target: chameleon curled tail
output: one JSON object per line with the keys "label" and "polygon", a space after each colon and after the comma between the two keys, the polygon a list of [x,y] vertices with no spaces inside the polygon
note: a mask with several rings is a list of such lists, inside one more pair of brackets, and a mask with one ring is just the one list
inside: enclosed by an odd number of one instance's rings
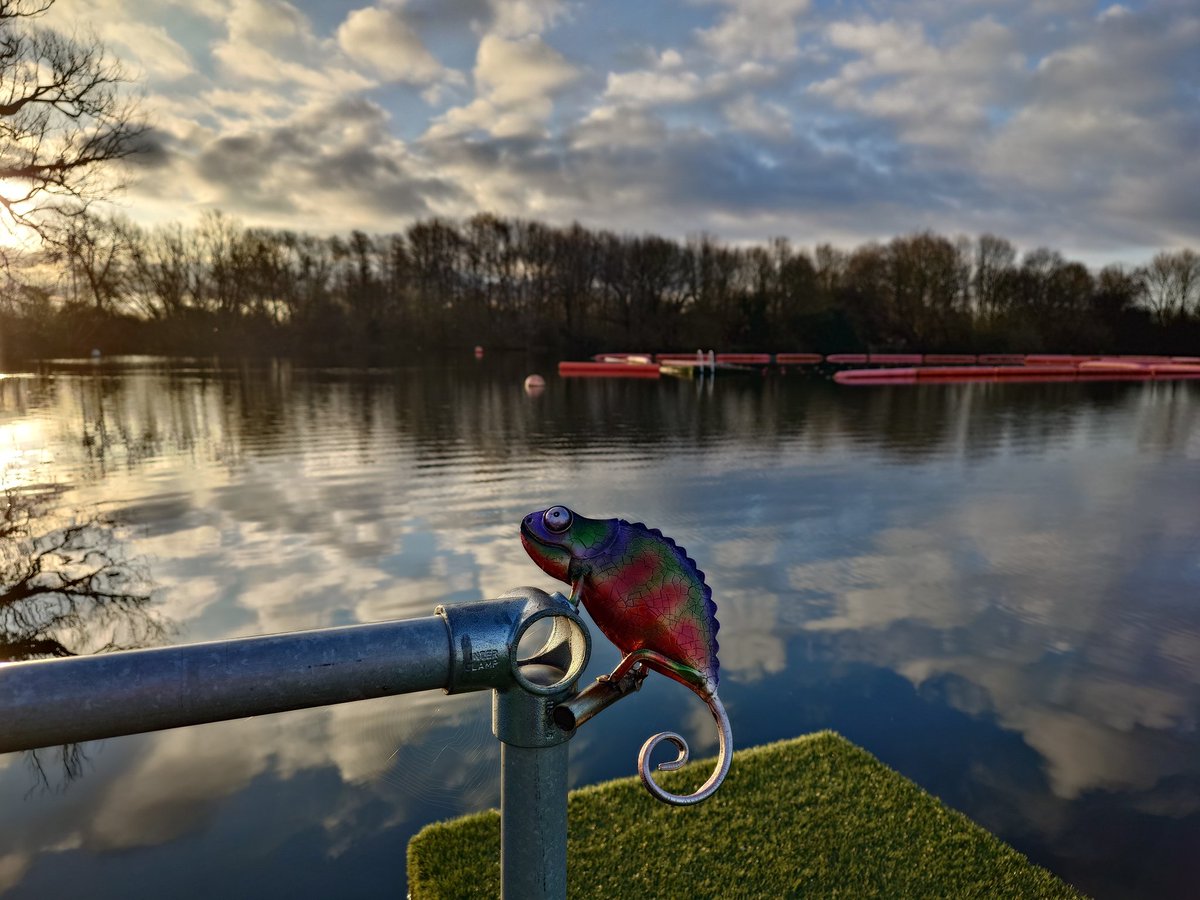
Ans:
{"label": "chameleon curled tail", "polygon": [[668,731],[654,734],[644,742],[638,756],[638,772],[643,784],[650,794],[660,801],[673,805],[683,806],[696,804],[709,798],[719,789],[730,769],[733,743],[730,722],[724,707],[715,690],[710,690],[706,683],[698,679],[690,667],[682,666],[652,651],[642,649],[630,654],[624,658],[612,674],[602,679],[611,683],[618,681],[631,669],[640,663],[685,685],[706,703],[717,726],[719,744],[717,766],[702,786],[694,793],[682,795],[669,792],[655,782],[650,773],[651,756],[655,748],[667,740],[679,751],[676,759],[661,763],[656,768],[661,771],[672,771],[680,768],[689,761],[689,748],[685,739],[677,733]]}
{"label": "chameleon curled tail", "polygon": [[669,792],[654,782],[649,772],[650,758],[653,751],[662,741],[670,741],[679,751],[677,759],[659,764],[657,768],[664,771],[678,769],[688,761],[689,755],[688,745],[683,737],[673,732],[660,732],[647,739],[640,750],[638,758],[638,773],[645,787],[656,799],[674,805],[690,805],[698,803],[713,795],[722,784],[730,768],[732,741],[732,735],[728,717],[719,698],[715,694],[705,699],[717,725],[719,738],[719,753],[717,766],[707,780],[696,792],[686,795],[680,795]]}

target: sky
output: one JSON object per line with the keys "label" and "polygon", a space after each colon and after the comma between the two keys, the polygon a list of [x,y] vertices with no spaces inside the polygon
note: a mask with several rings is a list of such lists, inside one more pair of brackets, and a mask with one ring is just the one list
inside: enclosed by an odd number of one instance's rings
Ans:
{"label": "sky", "polygon": [[917,0],[842,2],[815,0],[690,0],[686,2],[519,0],[379,0],[373,5],[305,0],[58,0],[47,23],[97,34],[134,80],[152,133],[120,203],[122,213],[141,223],[190,222],[215,207],[245,223],[323,234],[396,231],[427,216],[466,217],[479,212],[682,238],[704,232],[734,244],[784,236],[804,247],[827,241],[846,247],[927,229],[946,235],[999,233],[1025,249],[1044,244],[1092,264],[1144,261],[1157,250],[1200,245],[1200,12],[1195,0],[1112,3],[1083,0]]}

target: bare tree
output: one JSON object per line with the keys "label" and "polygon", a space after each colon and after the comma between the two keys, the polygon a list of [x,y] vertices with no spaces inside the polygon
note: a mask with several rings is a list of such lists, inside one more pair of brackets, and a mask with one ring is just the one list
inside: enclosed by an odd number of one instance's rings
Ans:
{"label": "bare tree", "polygon": [[147,127],[137,116],[134,102],[122,95],[120,88],[125,79],[120,66],[93,35],[80,39],[37,26],[32,23],[53,5],[53,0],[0,0],[0,217],[11,230],[30,229],[43,240],[58,240],[64,219],[81,214],[93,202],[108,195],[115,186],[109,164],[137,151]]}
{"label": "bare tree", "polygon": [[1016,250],[1007,239],[991,234],[985,234],[978,237],[975,257],[974,280],[974,296],[979,315],[987,321],[1007,310],[1010,301],[1016,260]]}
{"label": "bare tree", "polygon": [[97,312],[112,312],[116,310],[124,290],[134,228],[132,224],[115,217],[105,218],[85,212],[71,219],[63,235],[64,247],[63,255],[67,264],[66,276],[69,280],[67,295],[72,304],[92,306]]}
{"label": "bare tree", "polygon": [[1173,320],[1184,318],[1200,304],[1200,255],[1189,249],[1184,249],[1176,252],[1164,251],[1157,254],[1143,272],[1142,278],[1144,302],[1162,324],[1167,324]]}
{"label": "bare tree", "polygon": [[197,306],[196,298],[199,290],[201,261],[199,246],[191,233],[176,223],[147,232],[131,224],[126,226],[130,257],[126,279],[130,305],[139,314],[151,319],[168,320],[181,318],[188,308]]}
{"label": "bare tree", "polygon": [[947,238],[927,232],[894,238],[888,246],[889,275],[884,295],[885,307],[892,317],[889,324],[893,333],[903,339],[905,349],[919,349],[951,343],[967,313],[967,294],[961,249]]}

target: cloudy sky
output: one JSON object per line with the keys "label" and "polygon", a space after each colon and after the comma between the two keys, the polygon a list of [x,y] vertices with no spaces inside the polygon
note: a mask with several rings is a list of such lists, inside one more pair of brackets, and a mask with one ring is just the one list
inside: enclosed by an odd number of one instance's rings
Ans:
{"label": "cloudy sky", "polygon": [[52,22],[92,28],[140,81],[158,152],[143,157],[123,204],[126,214],[145,223],[190,219],[215,206],[244,221],[316,232],[390,231],[429,215],[466,216],[481,210],[635,232],[650,231],[680,237],[705,230],[731,242],[785,235],[804,246],[827,240],[844,245],[929,228],[945,234],[999,232],[1026,248],[1044,243],[1091,262],[1140,261],[1159,248],[1200,245],[1200,9],[1193,0],[1111,3],[1086,0],[846,0],[688,0],[684,2],[519,0],[377,0],[375,5],[304,0],[58,0]]}

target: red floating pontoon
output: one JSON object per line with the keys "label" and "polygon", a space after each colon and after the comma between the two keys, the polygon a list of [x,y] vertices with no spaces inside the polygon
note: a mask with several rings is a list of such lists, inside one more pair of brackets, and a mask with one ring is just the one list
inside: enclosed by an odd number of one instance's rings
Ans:
{"label": "red floating pontoon", "polygon": [[864,369],[846,370],[835,373],[832,378],[838,383],[861,385],[906,384],[916,383],[918,368],[889,368],[887,369]]}
{"label": "red floating pontoon", "polygon": [[723,363],[749,365],[756,364],[769,365],[771,362],[771,355],[767,353],[718,353],[716,356],[716,362]]}
{"label": "red floating pontoon", "polygon": [[660,378],[660,366],[656,364],[609,362],[575,362],[566,361],[558,363],[558,374],[562,377],[584,377],[588,376],[609,377]]}
{"label": "red floating pontoon", "polygon": [[[974,365],[977,361],[977,356],[969,354],[925,354],[923,361],[926,365]],[[985,360],[979,357],[978,362],[985,362]]]}

